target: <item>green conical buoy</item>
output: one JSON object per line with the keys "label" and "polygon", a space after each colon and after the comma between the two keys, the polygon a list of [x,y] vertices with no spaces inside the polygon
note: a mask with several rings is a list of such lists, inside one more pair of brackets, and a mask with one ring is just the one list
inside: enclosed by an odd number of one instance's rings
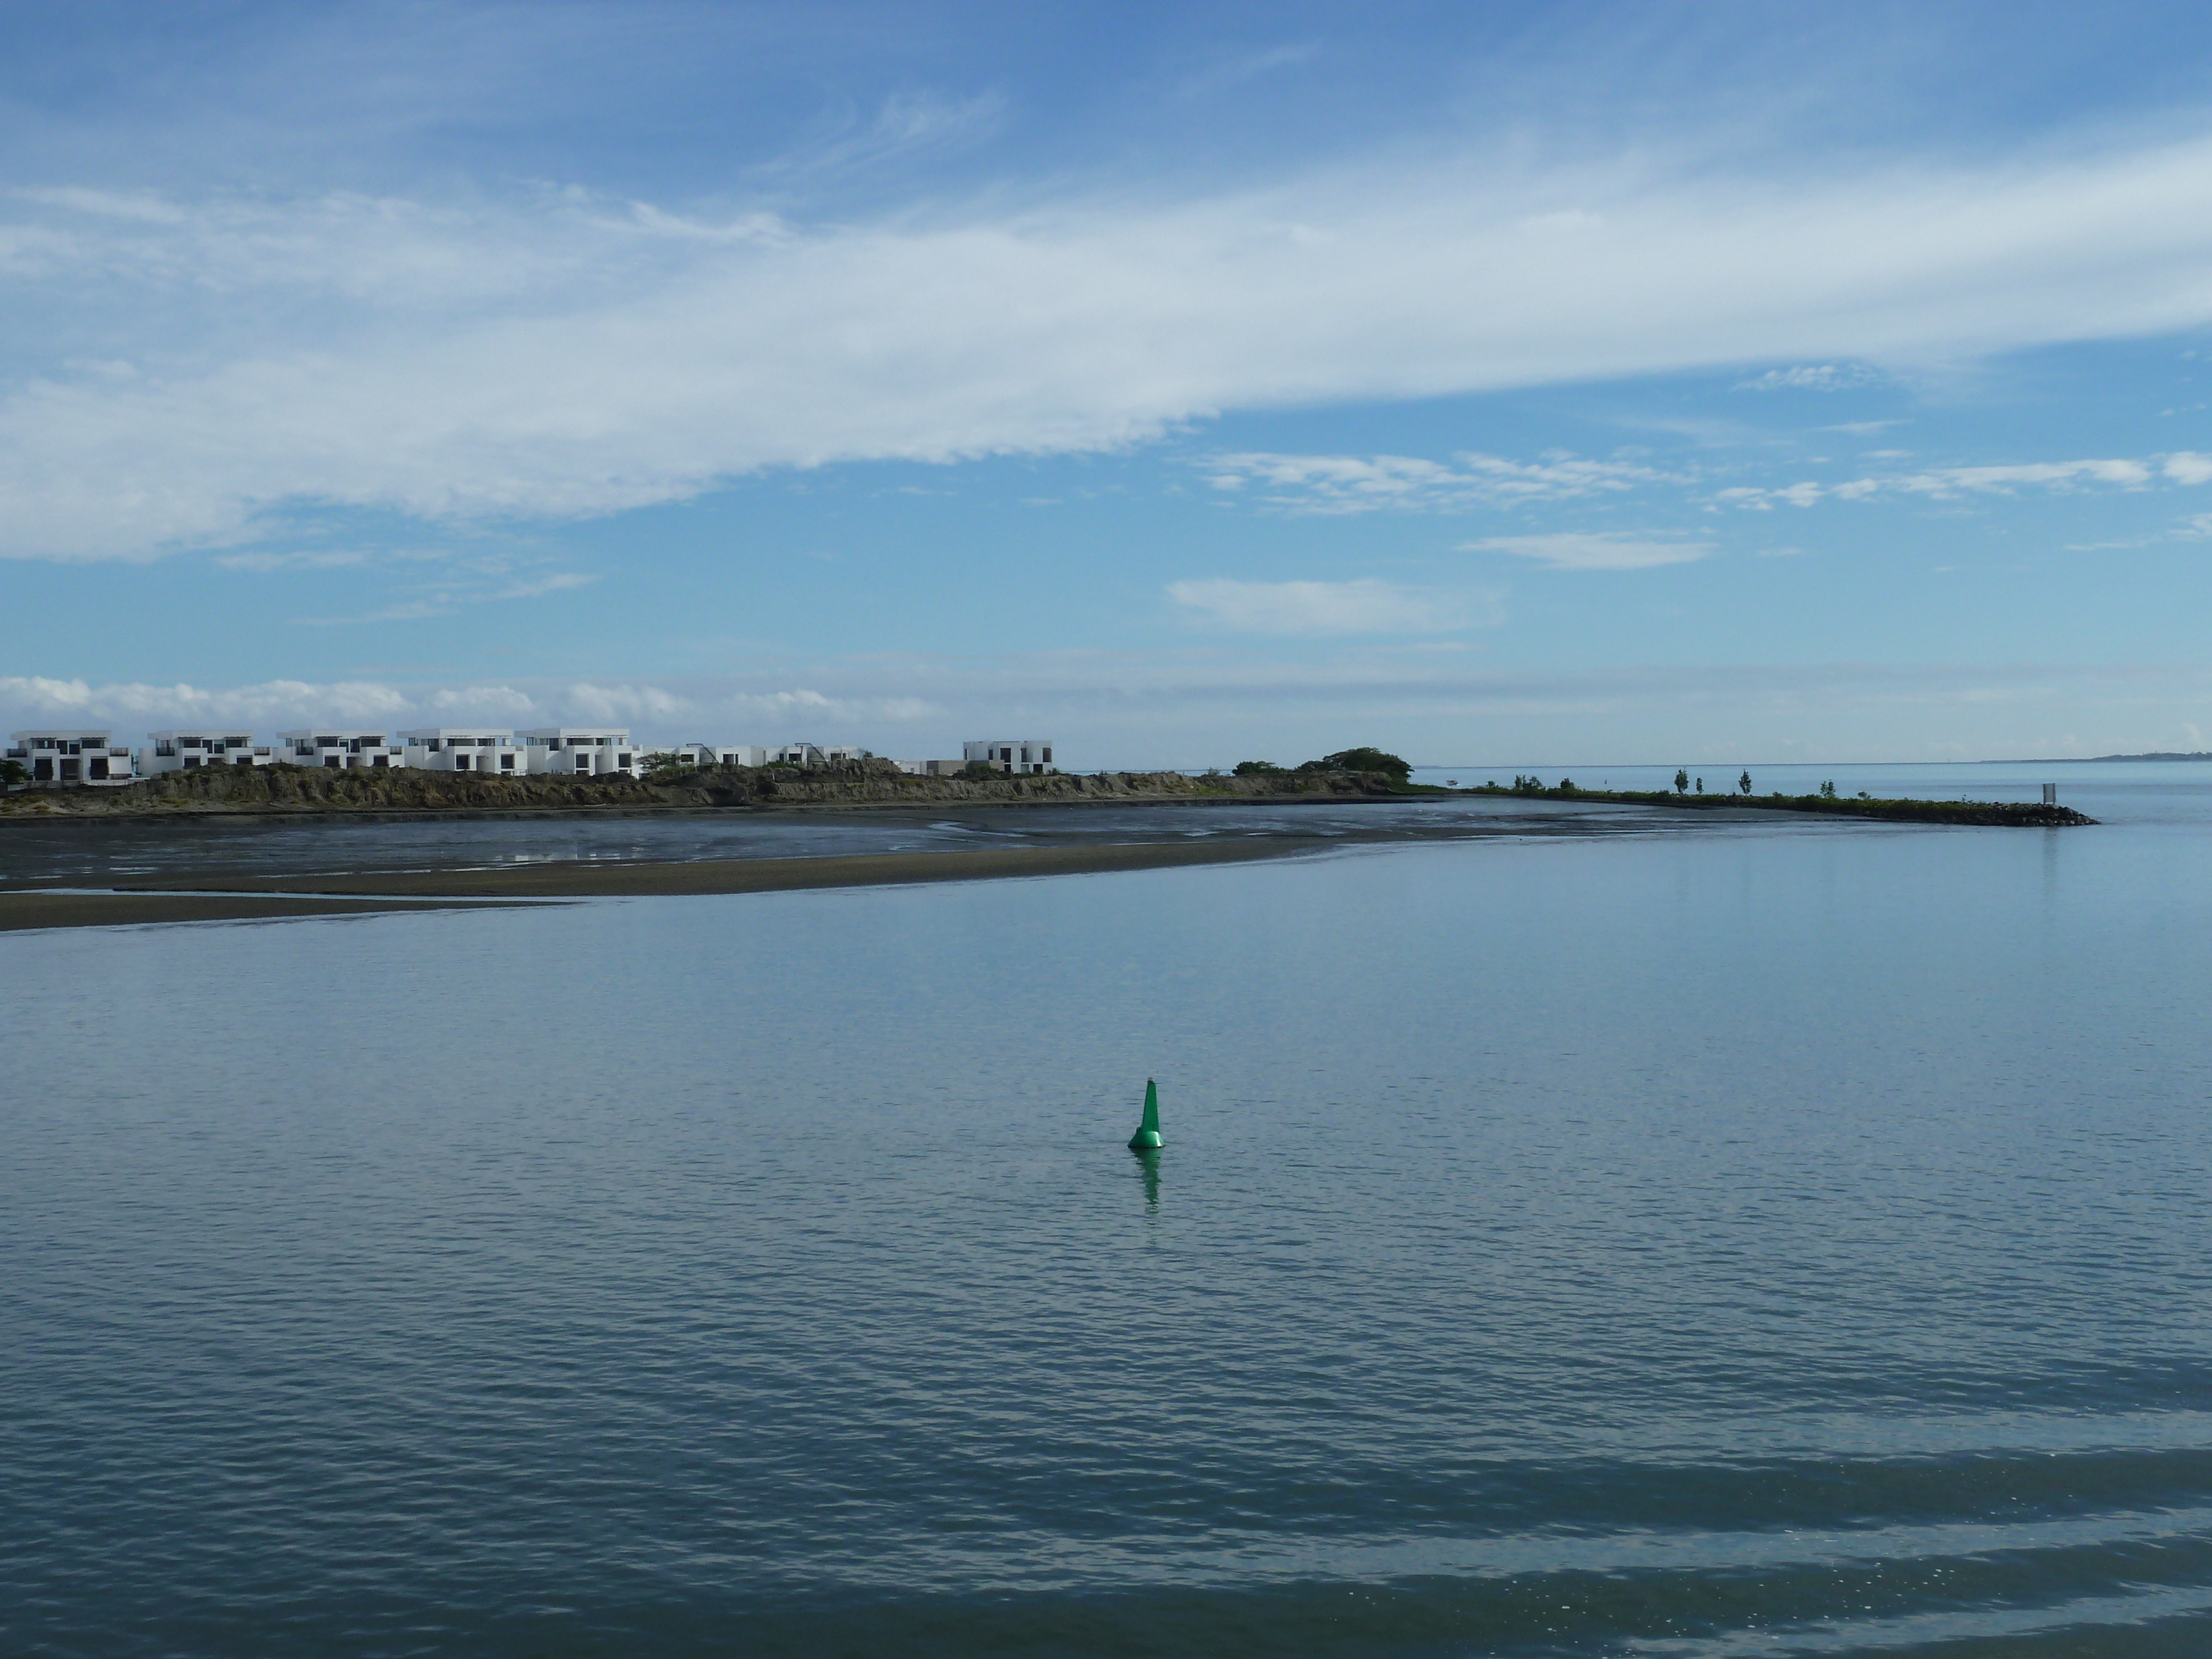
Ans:
{"label": "green conical buoy", "polygon": [[1131,1151],[1140,1152],[1159,1149],[1164,1144],[1159,1127],[1157,1082],[1148,1078],[1141,1123],[1128,1144]]}

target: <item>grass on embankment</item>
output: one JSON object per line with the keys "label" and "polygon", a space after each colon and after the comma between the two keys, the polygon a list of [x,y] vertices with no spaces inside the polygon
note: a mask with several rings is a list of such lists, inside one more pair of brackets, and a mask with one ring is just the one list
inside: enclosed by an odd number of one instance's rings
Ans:
{"label": "grass on embankment", "polygon": [[1482,785],[1460,793],[1530,799],[1618,803],[1689,810],[1742,808],[1851,817],[1893,821],[2005,827],[2072,827],[2094,824],[2097,821],[2067,807],[2034,804],[1911,799],[1881,799],[1821,794],[1785,795],[1777,792],[1765,795],[1595,790],[1581,789],[1565,779],[1559,787]]}

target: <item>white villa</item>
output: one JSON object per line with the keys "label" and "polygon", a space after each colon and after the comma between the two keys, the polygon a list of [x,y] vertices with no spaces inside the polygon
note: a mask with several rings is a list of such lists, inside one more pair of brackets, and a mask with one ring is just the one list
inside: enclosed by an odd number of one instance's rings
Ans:
{"label": "white villa", "polygon": [[135,774],[131,750],[111,746],[111,729],[101,728],[22,730],[11,734],[12,743],[3,757],[24,765],[31,782],[121,785],[131,781]]}
{"label": "white villa", "polygon": [[[507,775],[639,775],[646,756],[626,728],[548,727],[523,730],[441,727],[388,730],[301,728],[280,732],[274,745],[257,745],[251,734],[173,728],[148,733],[150,745],[137,751],[112,745],[108,728],[41,729],[15,732],[4,757],[23,764],[30,785],[122,784],[140,777],[208,766],[289,764],[337,769],[404,767]],[[750,767],[783,764],[809,769],[873,760],[873,751],[856,745],[793,742],[775,746],[689,743],[672,751],[693,765]],[[891,763],[912,775],[951,776],[978,763],[1006,774],[1056,773],[1051,743],[1033,739],[969,741],[961,759],[900,760]]]}
{"label": "white villa", "polygon": [[712,744],[693,743],[678,745],[672,752],[680,759],[700,767],[725,766],[756,767],[766,764],[769,750],[761,746]]}
{"label": "white villa", "polygon": [[513,730],[483,728],[413,728],[398,732],[406,750],[405,765],[416,769],[514,775],[522,772],[524,750],[517,746]]}
{"label": "white villa", "polygon": [[338,769],[401,767],[406,764],[404,748],[388,742],[386,730],[353,729],[336,731],[301,728],[279,732],[275,763]]}
{"label": "white villa", "polygon": [[1013,774],[1049,773],[1059,769],[1053,763],[1053,749],[1049,740],[978,740],[963,743],[963,753],[965,763],[982,762],[1000,771]]}
{"label": "white villa", "polygon": [[626,728],[585,728],[552,727],[524,730],[514,734],[523,745],[526,771],[534,774],[592,775],[623,772],[635,775],[639,757]]}
{"label": "white villa", "polygon": [[270,746],[255,744],[251,733],[235,733],[210,737],[204,729],[195,732],[174,728],[149,732],[151,746],[138,750],[136,770],[143,776],[210,765],[268,765],[274,755]]}

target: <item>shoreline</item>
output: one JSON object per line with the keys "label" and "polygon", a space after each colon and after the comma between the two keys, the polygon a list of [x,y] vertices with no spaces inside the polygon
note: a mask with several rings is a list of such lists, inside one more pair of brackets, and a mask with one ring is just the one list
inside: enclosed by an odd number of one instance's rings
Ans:
{"label": "shoreline", "polygon": [[220,886],[146,881],[101,891],[0,891],[0,932],[154,923],[501,908],[595,898],[691,896],[923,884],[1250,863],[1295,858],[1346,846],[1383,843],[1342,837],[1270,836],[1223,842],[1148,842],[790,858],[641,862],[566,861],[495,869],[224,878]]}
{"label": "shoreline", "polygon": [[[0,890],[0,932],[171,922],[260,920],[538,904],[603,898],[690,896],[940,884],[1251,863],[1300,858],[1347,848],[1477,840],[1526,834],[1534,825],[1503,821],[1490,830],[1376,829],[1350,834],[1277,833],[1224,838],[695,860],[565,860],[486,868],[339,872],[264,876],[231,869],[143,878],[96,890],[58,879],[46,885]],[[2065,809],[1996,806],[1983,803],[1819,801],[1730,797],[1679,798],[1595,791],[1496,792],[1464,792],[1508,796],[1543,806],[1671,808],[1750,817],[1784,814],[1960,825],[2093,823]],[[424,820],[449,814],[416,812],[374,816]],[[1021,805],[1106,805],[1066,799]],[[1176,805],[1232,805],[1232,801],[1182,799]],[[537,817],[511,810],[470,816]],[[356,822],[368,813],[315,815]],[[729,808],[690,808],[710,814]]]}
{"label": "shoreline", "polygon": [[387,897],[337,897],[307,894],[240,894],[179,891],[72,890],[64,891],[20,890],[0,893],[0,933],[153,924],[252,921],[499,908],[497,902],[463,899],[441,901]]}

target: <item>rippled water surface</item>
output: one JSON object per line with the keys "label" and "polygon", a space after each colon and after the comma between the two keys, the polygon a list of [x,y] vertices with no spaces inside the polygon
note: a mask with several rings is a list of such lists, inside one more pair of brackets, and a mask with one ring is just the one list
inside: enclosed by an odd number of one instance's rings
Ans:
{"label": "rippled water surface", "polygon": [[[2045,832],[1784,823],[1370,847],[1288,863],[915,889],[604,902],[547,908],[6,935],[11,1044],[0,1097],[0,1650],[94,1655],[1039,1654],[2184,1656],[2212,1651],[2212,811],[2186,768],[2137,784],[2109,774],[2102,829]],[[1169,1146],[1148,1165],[1123,1150],[1146,1075],[1160,1079]]]}

